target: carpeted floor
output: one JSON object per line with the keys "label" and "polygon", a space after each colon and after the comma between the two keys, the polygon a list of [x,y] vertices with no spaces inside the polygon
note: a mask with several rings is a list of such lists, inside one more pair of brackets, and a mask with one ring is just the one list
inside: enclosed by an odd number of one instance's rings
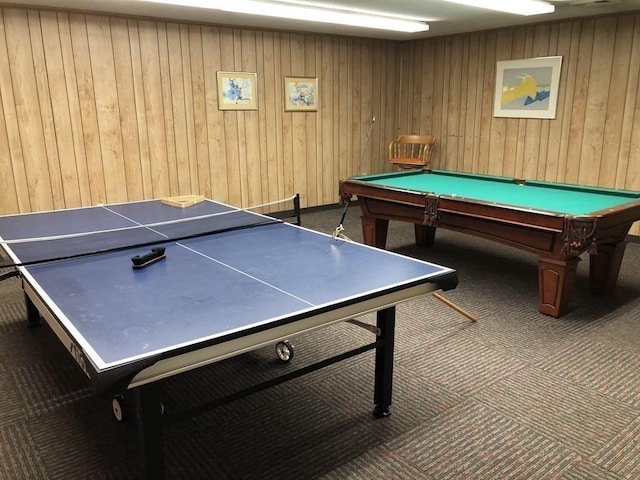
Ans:
{"label": "carpeted floor", "polygon": [[[410,224],[391,224],[388,246],[393,250],[458,269],[460,285],[445,296],[478,317],[474,324],[431,296],[398,307],[393,413],[388,419],[375,419],[372,415],[373,356],[372,352],[195,417],[164,431],[167,473],[169,479],[520,479],[611,480],[640,479],[640,243],[628,244],[616,293],[606,298],[588,293],[588,258],[581,262],[571,313],[557,320],[537,313],[537,264],[534,256],[470,237],[439,230],[434,249],[415,248]],[[19,279],[0,282],[0,479],[134,479],[140,477],[136,423],[119,424],[112,416],[110,400],[94,397],[82,372],[47,327],[28,329]],[[165,381],[165,407],[192,405],[312,362],[369,340],[369,333],[350,324],[342,324],[294,339],[296,354],[291,365],[278,364],[270,347]],[[303,225],[331,234],[343,211],[335,208],[304,212]],[[358,206],[349,209],[344,232],[355,241],[361,241]],[[371,275],[384,274],[371,265]]]}

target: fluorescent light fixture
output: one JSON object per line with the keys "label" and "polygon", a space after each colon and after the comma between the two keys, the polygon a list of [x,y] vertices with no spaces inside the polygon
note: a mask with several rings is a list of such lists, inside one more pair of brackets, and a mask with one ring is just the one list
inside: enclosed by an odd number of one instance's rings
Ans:
{"label": "fluorescent light fixture", "polygon": [[141,0],[149,2],[189,7],[202,8],[227,12],[274,17],[302,21],[316,22],[411,33],[428,31],[429,27],[425,22],[417,19],[359,10],[349,10],[336,7],[330,8],[306,2],[294,3],[290,1],[283,2],[254,0]]}
{"label": "fluorescent light fixture", "polygon": [[550,13],[555,12],[555,7],[552,5],[543,1],[533,0],[445,0],[451,3],[455,3],[475,7],[497,11],[527,16]]}

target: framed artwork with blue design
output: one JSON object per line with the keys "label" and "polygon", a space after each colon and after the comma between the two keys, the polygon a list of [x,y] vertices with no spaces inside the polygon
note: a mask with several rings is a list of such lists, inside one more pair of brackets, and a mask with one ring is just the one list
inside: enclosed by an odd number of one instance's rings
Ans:
{"label": "framed artwork with blue design", "polygon": [[217,71],[218,100],[218,108],[221,110],[258,110],[257,95],[257,73]]}
{"label": "framed artwork with blue design", "polygon": [[496,86],[494,105],[494,117],[530,118],[555,119],[559,92],[559,85],[562,56],[551,56],[519,60],[497,61]]}

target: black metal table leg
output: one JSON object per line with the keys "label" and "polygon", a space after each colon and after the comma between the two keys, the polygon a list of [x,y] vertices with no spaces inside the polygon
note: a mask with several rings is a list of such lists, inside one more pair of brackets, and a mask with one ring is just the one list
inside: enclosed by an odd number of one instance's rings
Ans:
{"label": "black metal table leg", "polygon": [[26,306],[28,323],[29,327],[37,327],[42,325],[42,320],[38,309],[28,295],[24,293],[25,302]]}
{"label": "black metal table leg", "polygon": [[160,399],[160,389],[156,382],[150,384],[144,385],[135,389],[135,396],[142,464],[145,479],[161,480],[165,479],[164,464],[163,440],[162,438],[162,405]]}
{"label": "black metal table leg", "polygon": [[395,306],[377,312],[377,326],[380,330],[380,334],[377,342],[375,358],[374,415],[377,417],[385,417],[390,415],[390,411],[392,392],[395,327]]}

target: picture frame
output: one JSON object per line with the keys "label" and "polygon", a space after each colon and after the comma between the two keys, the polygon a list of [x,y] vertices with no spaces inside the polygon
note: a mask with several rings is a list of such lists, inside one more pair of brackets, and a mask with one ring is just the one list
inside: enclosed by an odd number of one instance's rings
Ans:
{"label": "picture frame", "polygon": [[559,92],[559,84],[562,61],[562,56],[551,56],[526,59],[502,61],[497,62],[495,95],[494,102],[494,117],[555,119]]}
{"label": "picture frame", "polygon": [[257,95],[257,73],[222,71],[217,71],[218,105],[219,110],[258,110]]}
{"label": "picture frame", "polygon": [[300,111],[305,111],[310,112],[318,110],[318,101],[319,97],[318,90],[318,78],[316,77],[284,76],[284,91],[285,111],[293,112]]}

